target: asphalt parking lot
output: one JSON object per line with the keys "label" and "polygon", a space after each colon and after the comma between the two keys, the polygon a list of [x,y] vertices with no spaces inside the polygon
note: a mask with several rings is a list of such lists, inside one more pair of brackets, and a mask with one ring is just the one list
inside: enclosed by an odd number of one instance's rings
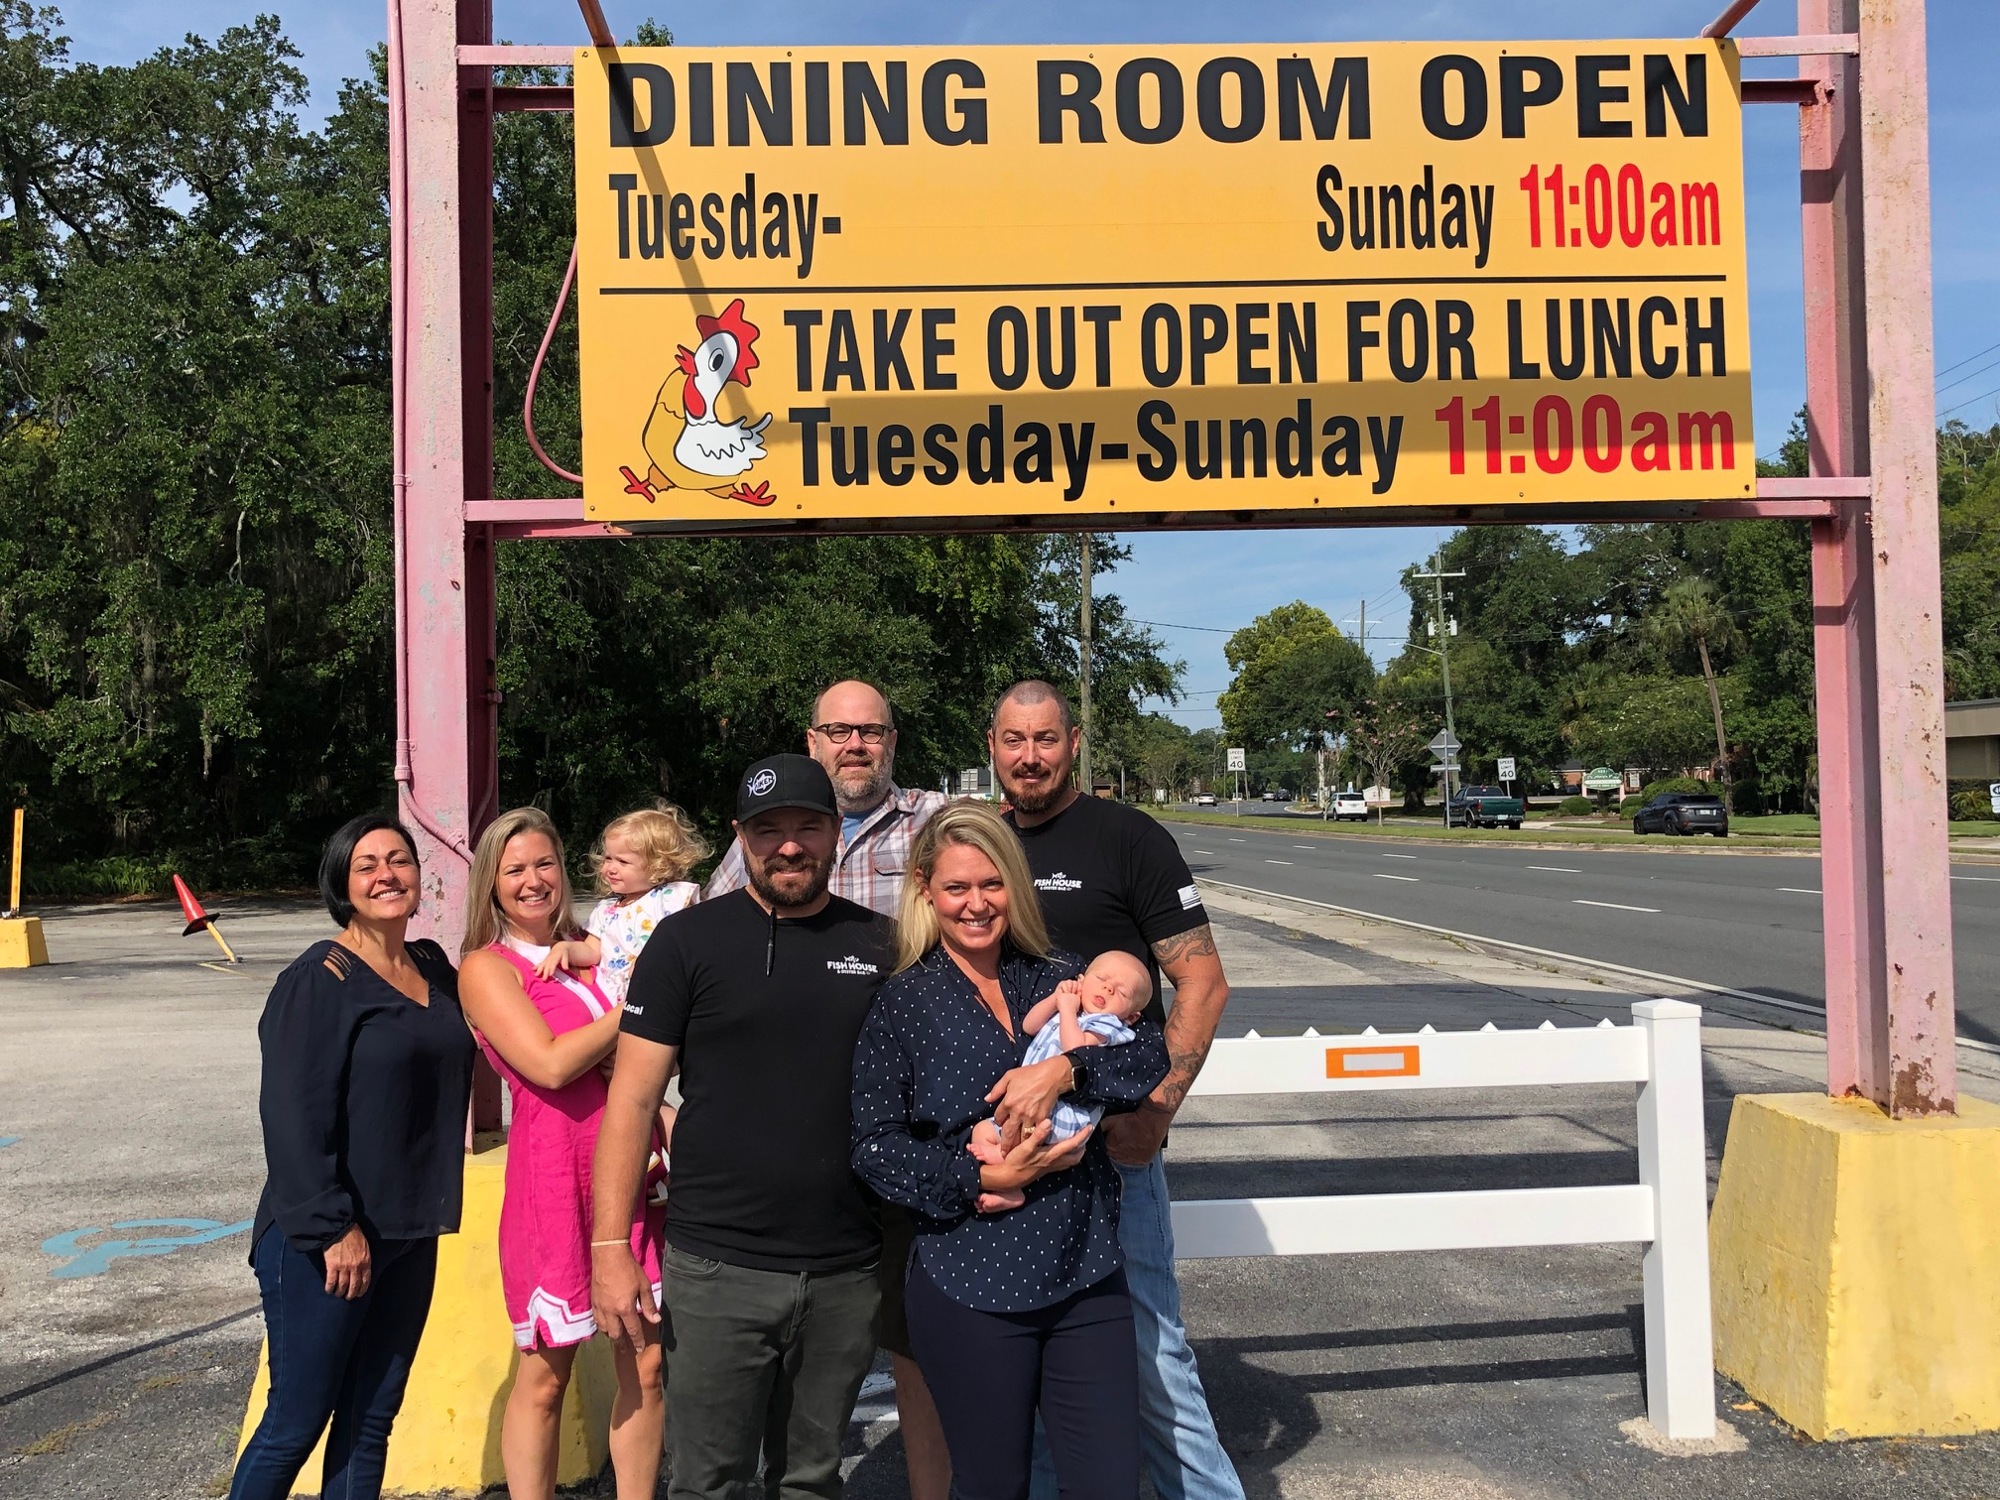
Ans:
{"label": "asphalt parking lot", "polygon": [[[0,1497],[162,1500],[222,1494],[262,1330],[244,1251],[262,1169],[256,1121],[256,1019],[272,976],[326,926],[304,903],[226,903],[219,910],[245,965],[217,971],[206,937],[183,939],[171,906],[46,911],[53,965],[0,974],[0,1321]],[[1566,1497],[1570,1496],[2000,1496],[2000,1438],[1811,1445],[1719,1381],[1720,1406],[1741,1451],[1675,1459],[1634,1444],[1620,1426],[1644,1414],[1638,1246],[1184,1262],[1185,1307],[1223,1437],[1253,1497]],[[1631,1087],[1197,1099],[1176,1124],[1168,1168],[1179,1198],[1606,1183],[1637,1174]],[[1422,934],[1219,892],[1210,905],[1235,990],[1227,1031],[1289,1032],[1540,1026],[1625,1019],[1638,992]],[[1819,1040],[1776,1017],[1711,1012],[1705,1050],[1711,1174],[1734,1093],[1819,1087]],[[849,1494],[860,1500],[903,1495],[896,1427],[878,1401],[864,1406],[850,1437]],[[1967,1091],[2000,1098],[2000,1058],[1967,1058]]]}

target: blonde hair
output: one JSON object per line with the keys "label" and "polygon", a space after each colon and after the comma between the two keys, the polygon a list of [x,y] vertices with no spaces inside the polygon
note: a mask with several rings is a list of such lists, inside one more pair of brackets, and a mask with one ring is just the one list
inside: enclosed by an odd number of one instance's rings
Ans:
{"label": "blonde hair", "polygon": [[1018,837],[996,809],[987,803],[967,800],[950,803],[932,816],[917,834],[911,851],[909,877],[905,880],[899,900],[896,971],[906,970],[938,944],[941,934],[936,912],[924,892],[945,847],[972,847],[987,858],[999,873],[1008,898],[1008,935],[1016,948],[1038,958],[1047,955],[1050,945],[1036,890]]}
{"label": "blonde hair", "polygon": [[604,882],[602,868],[607,844],[614,836],[625,840],[637,850],[645,866],[649,885],[656,887],[685,878],[689,871],[712,852],[680,807],[664,802],[619,816],[607,824],[590,856],[596,891],[601,895],[613,894]]}
{"label": "blonde hair", "polygon": [[501,814],[480,834],[467,878],[464,937],[460,958],[496,943],[506,932],[507,923],[497,901],[497,880],[503,850],[509,841],[523,834],[539,833],[551,840],[558,866],[554,937],[559,940],[583,935],[572,910],[573,894],[565,861],[563,841],[551,819],[538,807],[520,807]]}

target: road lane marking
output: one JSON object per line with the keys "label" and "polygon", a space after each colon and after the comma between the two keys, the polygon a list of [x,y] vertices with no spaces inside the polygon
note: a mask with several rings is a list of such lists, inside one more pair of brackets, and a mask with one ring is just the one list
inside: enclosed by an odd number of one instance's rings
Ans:
{"label": "road lane marking", "polygon": [[1824,891],[1814,888],[1796,888],[1780,887],[1775,889],[1780,892],[1785,893],[1822,895]]}
{"label": "road lane marking", "polygon": [[1295,844],[1291,847],[1295,849],[1314,850],[1318,848],[1318,846],[1303,845]]}
{"label": "road lane marking", "polygon": [[1969,881],[1983,883],[2000,883],[2000,877],[1979,877],[1954,875],[1949,878],[1954,880]]}
{"label": "road lane marking", "polygon": [[1562,873],[1583,873],[1583,870],[1567,867],[1528,866],[1527,869],[1540,871]]}
{"label": "road lane marking", "polygon": [[1237,837],[1229,837],[1227,841],[1234,842],[1245,842],[1245,839]]}
{"label": "road lane marking", "polygon": [[1374,878],[1387,879],[1409,883],[1421,883],[1417,877],[1410,877],[1380,872],[1374,872]]}
{"label": "road lane marking", "polygon": [[1265,863],[1290,867],[1294,862],[1266,858]]}
{"label": "road lane marking", "polygon": [[1659,914],[1660,909],[1606,902],[1587,900],[1579,898],[1574,900],[1572,904],[1580,904],[1603,908],[1642,913]]}
{"label": "road lane marking", "polygon": [[1381,857],[1388,858],[1410,860],[1415,860],[1419,857],[1404,854],[1384,853]]}
{"label": "road lane marking", "polygon": [[1199,855],[1205,855],[1211,857],[1216,857],[1213,851],[1200,849],[1196,849],[1191,851]]}

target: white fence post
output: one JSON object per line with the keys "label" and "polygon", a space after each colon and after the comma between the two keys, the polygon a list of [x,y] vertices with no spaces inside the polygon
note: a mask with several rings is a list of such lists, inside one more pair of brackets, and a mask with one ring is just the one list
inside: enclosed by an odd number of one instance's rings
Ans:
{"label": "white fence post", "polygon": [[1640,1094],[1637,1118],[1641,1180],[1654,1193],[1656,1228],[1643,1262],[1648,1417],[1655,1429],[1670,1439],[1708,1439],[1716,1435],[1707,1225],[1706,1167],[1699,1007],[1669,998],[1634,1003],[1631,1012],[1649,1047],[1649,1077]]}

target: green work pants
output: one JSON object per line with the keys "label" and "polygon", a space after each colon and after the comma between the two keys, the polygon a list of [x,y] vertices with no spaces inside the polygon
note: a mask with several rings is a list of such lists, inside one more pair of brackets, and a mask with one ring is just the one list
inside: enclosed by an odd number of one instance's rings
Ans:
{"label": "green work pants", "polygon": [[876,1267],[817,1273],[778,1272],[733,1266],[668,1247],[664,1269],[662,1341],[666,1368],[671,1500],[837,1500],[842,1491],[841,1447],[861,1385],[874,1357],[879,1294]]}

